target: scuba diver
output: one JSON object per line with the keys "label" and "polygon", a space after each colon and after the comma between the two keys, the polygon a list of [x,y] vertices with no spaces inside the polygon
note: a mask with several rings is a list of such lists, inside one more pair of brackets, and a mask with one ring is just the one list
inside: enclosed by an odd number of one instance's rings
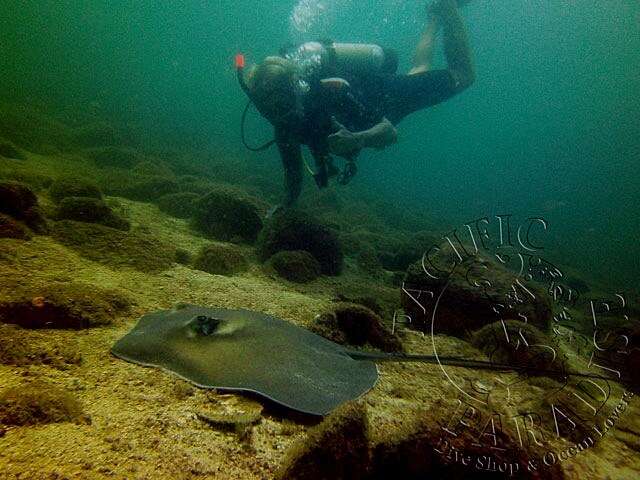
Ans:
{"label": "scuba diver", "polygon": [[[292,206],[301,193],[304,167],[301,145],[307,145],[315,161],[314,179],[320,188],[327,186],[329,177],[337,176],[339,183],[346,184],[356,172],[356,158],[363,148],[383,149],[397,142],[396,125],[409,114],[440,103],[468,88],[474,82],[475,74],[467,34],[458,9],[470,0],[435,0],[427,6],[428,20],[416,49],[411,70],[406,74],[397,74],[398,56],[391,50],[375,45],[338,43],[326,40],[284,47],[278,56],[271,56],[244,73],[244,56],[238,55],[236,65],[240,84],[250,100],[261,114],[274,126],[275,140],[251,150],[263,150],[276,143],[284,166],[286,197],[282,206]],[[447,68],[439,70],[431,69],[435,41],[441,31]],[[335,167],[332,155],[344,158],[346,163],[342,172]]]}

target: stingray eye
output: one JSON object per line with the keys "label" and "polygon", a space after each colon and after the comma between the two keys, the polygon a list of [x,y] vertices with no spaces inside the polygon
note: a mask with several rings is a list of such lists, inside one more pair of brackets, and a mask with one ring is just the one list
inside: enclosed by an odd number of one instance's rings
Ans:
{"label": "stingray eye", "polygon": [[194,328],[197,334],[207,336],[214,334],[223,320],[214,317],[202,316],[198,316],[194,318]]}

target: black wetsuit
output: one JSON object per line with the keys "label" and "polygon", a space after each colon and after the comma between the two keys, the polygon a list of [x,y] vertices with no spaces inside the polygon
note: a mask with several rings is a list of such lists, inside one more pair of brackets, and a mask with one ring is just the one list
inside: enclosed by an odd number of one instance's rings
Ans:
{"label": "black wetsuit", "polygon": [[[309,89],[301,100],[302,111],[287,123],[276,127],[276,140],[282,157],[288,198],[286,203],[293,203],[299,194],[302,181],[302,159],[299,145],[308,145],[318,166],[330,156],[328,136],[336,132],[330,119],[334,117],[350,131],[362,131],[373,127],[385,118],[396,125],[409,114],[440,103],[452,97],[460,91],[454,75],[448,70],[435,70],[413,75],[390,73],[351,74],[347,72],[332,72],[327,69],[321,69],[309,83]],[[348,81],[351,88],[329,93],[320,83],[320,79],[328,76],[338,76]]]}

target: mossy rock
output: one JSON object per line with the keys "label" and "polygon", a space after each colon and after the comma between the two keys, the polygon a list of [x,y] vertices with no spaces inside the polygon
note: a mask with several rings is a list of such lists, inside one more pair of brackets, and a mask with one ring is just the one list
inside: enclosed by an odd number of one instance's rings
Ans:
{"label": "mossy rock", "polygon": [[37,233],[46,233],[48,230],[48,225],[39,207],[37,197],[28,186],[19,182],[0,182],[0,213],[4,213],[14,218],[23,222],[32,230]]}
{"label": "mossy rock", "polygon": [[336,343],[358,346],[368,345],[386,352],[402,352],[403,348],[400,340],[385,327],[382,319],[371,310],[361,305],[346,303],[337,303],[332,310],[317,317],[311,325],[310,330]]}
{"label": "mossy rock", "polygon": [[42,287],[30,286],[25,287],[17,286],[4,300],[0,301],[0,321],[4,323],[16,324],[25,328],[40,328],[81,329],[111,324],[118,316],[127,312],[130,304],[129,300],[117,291],[100,288],[95,285],[78,282],[48,284]]}
{"label": "mossy rock", "polygon": [[59,203],[57,211],[57,218],[60,220],[72,220],[91,223],[96,223],[121,230],[129,230],[130,226],[129,222],[116,215],[101,199],[86,197],[66,197]]}
{"label": "mossy rock", "polygon": [[180,188],[176,181],[171,178],[160,176],[135,176],[130,183],[123,188],[119,194],[124,197],[133,200],[147,202],[153,201],[163,196],[179,192]]}
{"label": "mossy rock", "polygon": [[367,470],[370,462],[369,453],[369,424],[365,405],[361,402],[350,402],[341,406],[328,416],[318,425],[309,429],[306,438],[296,443],[286,452],[285,457],[275,476],[276,480],[317,480],[340,479],[359,480],[367,478]]}
{"label": "mossy rock", "polygon": [[530,376],[546,376],[552,378],[560,378],[564,376],[564,371],[568,368],[562,357],[558,343],[548,335],[531,324],[515,320],[507,320],[492,323],[473,333],[471,340],[472,345],[485,353],[491,361],[497,364],[504,364],[519,367],[526,367],[526,374]]}
{"label": "mossy rock", "polygon": [[300,250],[298,251],[284,251],[276,253],[269,259],[268,264],[279,276],[287,280],[298,283],[307,283],[318,278],[321,274],[321,267],[318,261],[308,252]]}
{"label": "mossy rock", "polygon": [[165,195],[157,199],[156,203],[161,211],[174,217],[184,219],[194,217],[196,210],[196,204],[200,197],[198,194],[189,192],[179,192]]}
{"label": "mossy rock", "polygon": [[114,145],[118,143],[119,137],[114,127],[105,122],[98,122],[96,123],[87,125],[77,128],[72,134],[75,142],[80,145],[86,147],[104,147]]}
{"label": "mossy rock", "polygon": [[257,247],[258,253],[263,261],[280,251],[292,251],[301,250],[309,252],[320,263],[322,273],[328,275],[337,275],[341,272],[343,265],[343,256],[340,243],[335,232],[303,212],[293,210],[289,210],[275,215],[262,231],[258,240]]}
{"label": "mossy rock", "polygon": [[66,391],[61,389],[55,385],[38,380],[3,390],[0,394],[0,424],[8,426],[21,426],[67,422],[88,423],[88,418],[84,413],[81,405],[76,398]]}
{"label": "mossy rock", "polygon": [[182,191],[187,192],[196,193],[200,195],[203,195],[220,187],[218,186],[220,185],[207,178],[200,177],[192,175],[184,175],[179,177],[177,179]]}
{"label": "mossy rock", "polygon": [[194,260],[194,268],[211,274],[224,275],[231,275],[247,269],[248,263],[241,251],[236,247],[225,245],[210,244],[202,248]]}
{"label": "mossy rock", "polygon": [[0,182],[0,212],[7,214],[17,219],[24,219],[28,211],[38,205],[38,201],[34,192],[26,185],[19,182],[7,181],[9,182]]}
{"label": "mossy rock", "polygon": [[49,196],[57,203],[61,202],[64,198],[71,197],[80,197],[102,199],[102,193],[97,185],[84,179],[70,176],[64,176],[56,179],[49,188]]}
{"label": "mossy rock", "polygon": [[27,335],[28,331],[13,325],[0,324],[0,364],[17,366],[34,365],[46,365],[61,369],[65,369],[72,365],[80,365],[82,357],[80,351],[72,343],[66,342],[64,344],[52,345],[48,341],[36,340]]}
{"label": "mossy rock", "polygon": [[32,152],[46,154],[52,150],[68,150],[72,142],[71,129],[60,122],[37,110],[28,104],[20,105],[12,105],[2,104],[0,108],[0,135],[16,146]]}
{"label": "mossy rock", "polygon": [[55,223],[52,229],[52,236],[59,242],[75,251],[80,255],[91,260],[116,268],[129,267],[147,273],[156,273],[170,268],[176,257],[175,248],[165,244],[152,236],[135,231],[126,232],[101,225],[79,222],[68,220],[64,220]]}
{"label": "mossy rock", "polygon": [[23,240],[28,240],[32,238],[31,232],[27,228],[17,221],[11,217],[0,213],[0,238],[9,238]]}
{"label": "mossy rock", "polygon": [[11,144],[4,142],[0,142],[0,156],[11,159],[21,160],[25,160],[25,156]]}
{"label": "mossy rock", "polygon": [[[548,330],[552,316],[552,306],[548,295],[538,286],[531,282],[525,282],[526,292],[516,283],[517,275],[496,260],[478,254],[459,263],[449,277],[444,273],[451,268],[449,256],[440,260],[441,265],[436,257],[428,260],[441,270],[439,274],[430,264],[419,261],[410,266],[405,276],[401,297],[402,308],[411,319],[410,327],[425,331],[430,328],[432,320],[431,297],[425,292],[432,292],[436,297],[443,292],[439,298],[434,327],[437,334],[446,334],[465,339],[474,331],[494,322],[499,318],[519,318],[522,314],[528,319],[528,323],[544,331]],[[510,300],[515,288],[521,303]],[[412,292],[424,292],[419,301]],[[499,317],[496,312],[497,308],[501,309]]]}
{"label": "mossy rock", "polygon": [[229,189],[220,188],[208,193],[198,200],[194,220],[194,227],[203,233],[217,240],[226,241],[254,243],[263,225],[257,202],[240,192]]}
{"label": "mossy rock", "polygon": [[139,157],[135,151],[130,149],[112,146],[92,149],[87,152],[88,155],[97,167],[102,168],[111,167],[125,169],[130,169],[139,161]]}
{"label": "mossy rock", "polygon": [[144,160],[137,163],[133,169],[134,173],[141,176],[154,176],[170,178],[174,178],[174,173],[171,168],[166,162],[159,160]]}

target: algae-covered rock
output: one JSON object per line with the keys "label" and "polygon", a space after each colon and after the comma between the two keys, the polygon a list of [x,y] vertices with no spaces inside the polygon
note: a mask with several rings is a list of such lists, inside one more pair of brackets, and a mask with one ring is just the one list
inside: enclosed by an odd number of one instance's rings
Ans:
{"label": "algae-covered rock", "polygon": [[196,204],[196,213],[194,219],[194,226],[200,231],[213,238],[224,241],[238,241],[251,243],[255,241],[262,227],[262,221],[257,204],[253,199],[239,192],[228,189],[219,188],[204,195]]}
{"label": "algae-covered rock", "polygon": [[28,331],[13,325],[0,324],[0,364],[20,366],[29,365],[49,365],[57,368],[64,369],[71,365],[80,365],[82,357],[80,351],[70,341],[63,344],[53,345],[46,341],[38,341],[25,335]]}
{"label": "algae-covered rock", "polygon": [[505,364],[514,366],[527,367],[526,373],[531,376],[563,377],[567,368],[562,358],[558,343],[549,336],[534,326],[517,320],[508,320],[503,322],[499,321],[487,325],[472,334],[471,341],[472,345],[485,353],[491,361],[497,364]]}
{"label": "algae-covered rock", "polygon": [[214,190],[220,186],[208,178],[189,175],[178,176],[177,180],[180,186],[182,191],[187,192],[195,193],[202,195]]}
{"label": "algae-covered rock", "polygon": [[[47,223],[39,208],[37,197],[27,185],[17,182],[0,182],[0,213],[4,213],[14,218],[23,222],[36,233],[46,233],[48,229]],[[5,221],[6,228],[9,229],[8,223]]]}
{"label": "algae-covered rock", "polygon": [[341,272],[343,265],[343,256],[340,243],[335,232],[306,214],[299,211],[290,210],[274,216],[261,232],[257,246],[259,255],[263,261],[280,251],[292,251],[301,250],[306,251],[313,255],[320,264],[322,273],[328,275],[337,275]]}
{"label": "algae-covered rock", "polygon": [[230,275],[247,269],[248,264],[246,259],[240,250],[236,247],[225,245],[210,244],[202,248],[194,260],[194,268],[211,274],[226,275]]}
{"label": "algae-covered rock", "polygon": [[293,445],[286,453],[285,457],[276,474],[276,480],[357,480],[366,478],[369,461],[369,427],[366,408],[362,402],[350,402],[341,406],[328,416],[319,424],[308,431],[307,438]]}
{"label": "algae-covered rock", "polygon": [[56,179],[49,188],[49,195],[57,203],[68,197],[80,197],[100,199],[102,198],[102,193],[97,185],[90,181],[85,179],[71,176],[64,176]]}
{"label": "algae-covered rock", "polygon": [[281,277],[287,280],[298,283],[307,283],[319,277],[321,273],[321,267],[318,261],[308,252],[301,250],[297,251],[282,251],[275,254],[268,261],[269,266]]}
{"label": "algae-covered rock", "polygon": [[133,169],[134,173],[141,176],[156,176],[168,178],[172,178],[174,174],[170,166],[165,162],[161,160],[144,160],[137,163]]}
{"label": "algae-covered rock", "polygon": [[133,167],[139,159],[137,154],[134,150],[112,146],[106,146],[108,147],[97,148],[87,151],[88,155],[97,167],[102,168],[111,167],[128,169]]}
{"label": "algae-covered rock", "polygon": [[37,197],[28,186],[18,182],[0,182],[0,212],[7,214],[17,219],[24,219],[28,211],[37,206],[38,202]]}
{"label": "algae-covered rock", "polygon": [[110,227],[121,230],[128,230],[130,226],[129,222],[116,215],[101,199],[86,197],[66,197],[59,203],[57,211],[57,218],[61,220],[74,220],[84,222],[101,224]]}
{"label": "algae-covered rock", "polygon": [[310,330],[337,343],[358,346],[368,345],[386,352],[399,352],[403,350],[400,340],[385,327],[381,318],[371,310],[361,305],[345,303],[337,303],[331,311],[318,316],[310,327]]}
{"label": "algae-covered rock", "polygon": [[[433,299],[439,297],[441,291],[445,290],[438,302],[435,320],[435,332],[443,334],[447,334],[463,338],[472,332],[501,318],[520,318],[523,314],[529,323],[544,331],[548,330],[552,315],[551,304],[547,295],[530,282],[525,285],[516,283],[517,276],[498,262],[479,256],[468,258],[457,267],[452,275],[438,274],[433,268],[430,276],[421,261],[412,264],[407,271],[401,298],[403,310],[411,319],[410,326],[423,330],[430,328],[434,303]],[[515,294],[520,301],[515,301]]]}
{"label": "algae-covered rock", "polygon": [[8,426],[20,426],[66,422],[88,423],[88,418],[84,415],[82,407],[76,398],[66,391],[61,389],[56,385],[37,380],[3,390],[0,394],[0,424]]}
{"label": "algae-covered rock", "polygon": [[0,157],[4,157],[6,158],[20,160],[24,160],[25,156],[11,144],[6,142],[0,142]]}
{"label": "algae-covered rock", "polygon": [[189,192],[178,192],[180,193],[167,194],[157,199],[156,203],[161,211],[177,218],[182,218],[184,219],[194,217],[196,210],[196,204],[200,197],[198,194]]}
{"label": "algae-covered rock", "polygon": [[95,285],[78,282],[56,283],[41,286],[18,286],[13,288],[10,294],[5,294],[0,302],[0,321],[4,323],[16,324],[26,328],[41,328],[80,329],[110,324],[120,315],[126,312],[129,307],[129,300],[120,293],[114,290],[103,289]]}
{"label": "algae-covered rock", "polygon": [[101,225],[67,220],[55,222],[51,235],[59,242],[75,251],[80,255],[91,260],[96,261],[115,268],[129,267],[147,273],[156,273],[171,267],[175,259],[175,248],[164,243],[150,235],[135,231],[126,232]]}
{"label": "algae-covered rock", "polygon": [[138,201],[149,202],[153,201],[165,195],[176,193],[181,189],[176,181],[171,178],[160,176],[134,176],[131,180],[119,193],[123,197]]}
{"label": "algae-covered rock", "polygon": [[32,236],[30,232],[27,228],[11,217],[0,213],[0,238],[9,238],[23,240],[29,240]]}

